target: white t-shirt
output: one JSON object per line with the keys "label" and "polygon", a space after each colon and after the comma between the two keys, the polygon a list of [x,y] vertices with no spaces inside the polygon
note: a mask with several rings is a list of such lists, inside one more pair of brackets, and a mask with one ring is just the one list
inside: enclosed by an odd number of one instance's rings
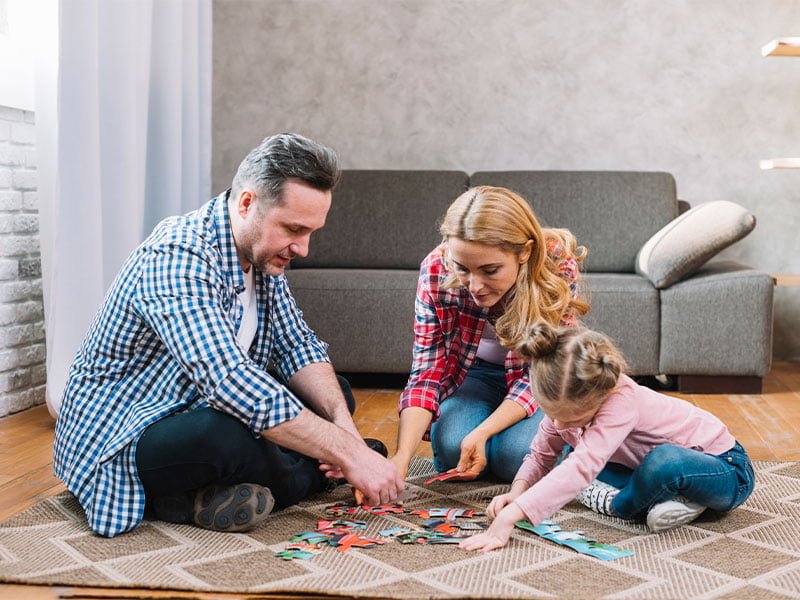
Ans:
{"label": "white t-shirt", "polygon": [[245,284],[245,289],[238,296],[243,308],[243,315],[237,331],[237,341],[247,354],[257,333],[258,323],[257,305],[254,278],[254,273],[255,269],[252,267],[244,274]]}

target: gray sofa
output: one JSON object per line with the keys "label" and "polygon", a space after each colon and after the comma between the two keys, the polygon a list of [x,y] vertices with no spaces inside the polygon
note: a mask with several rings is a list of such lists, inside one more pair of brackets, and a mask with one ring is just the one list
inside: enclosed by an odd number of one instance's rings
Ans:
{"label": "gray sofa", "polygon": [[330,345],[329,352],[338,372],[407,374],[411,365],[415,292],[420,261],[441,240],[436,230],[447,207],[463,191],[473,185],[502,185],[526,197],[543,226],[569,228],[590,253],[581,266],[593,309],[582,319],[586,325],[606,333],[623,349],[634,376],[658,376],[659,382],[684,392],[758,393],[771,364],[773,283],[769,275],[732,261],[712,259],[683,279],[660,290],[636,269],[637,252],[654,234],[677,218],[684,204],[677,199],[673,176],[657,172],[508,171],[465,173],[457,171],[389,170],[345,170],[324,228],[312,236],[310,256],[295,260],[286,277],[309,325]]}

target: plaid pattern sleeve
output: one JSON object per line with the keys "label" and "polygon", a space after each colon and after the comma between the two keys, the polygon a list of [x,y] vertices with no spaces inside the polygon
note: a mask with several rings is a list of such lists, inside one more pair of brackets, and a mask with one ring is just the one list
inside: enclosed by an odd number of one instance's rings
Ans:
{"label": "plaid pattern sleeve", "polygon": [[256,341],[248,354],[236,341],[236,330],[243,314],[238,295],[245,283],[228,222],[224,195],[188,215],[165,220],[129,257],[107,295],[72,366],[63,397],[61,413],[56,426],[54,470],[84,507],[90,526],[100,535],[113,536],[131,529],[140,522],[145,507],[144,492],[136,474],[135,443],[146,427],[170,413],[209,404],[242,420],[256,433],[295,417],[303,408],[301,401],[267,372],[270,357],[280,364],[283,375],[289,375],[306,364],[327,359],[324,346],[304,324],[284,282],[276,277],[257,277],[257,295],[260,320]]}
{"label": "plaid pattern sleeve", "polygon": [[414,341],[412,368],[409,381],[400,398],[400,411],[410,406],[425,408],[434,414],[434,419],[439,417],[440,385],[445,375],[446,357],[444,329],[448,324],[440,321],[441,310],[437,310],[436,299],[440,286],[441,271],[427,258],[421,265],[415,304]]}
{"label": "plaid pattern sleeve", "polygon": [[514,401],[522,407],[525,411],[527,416],[531,416],[539,406],[532,395],[532,394],[527,366],[519,359],[513,353],[509,353],[506,360],[506,379],[508,387],[508,392],[506,399]]}

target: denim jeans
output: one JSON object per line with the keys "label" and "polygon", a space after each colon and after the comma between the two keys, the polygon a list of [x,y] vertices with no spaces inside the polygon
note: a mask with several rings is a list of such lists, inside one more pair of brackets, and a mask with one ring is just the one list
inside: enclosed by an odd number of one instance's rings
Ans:
{"label": "denim jeans", "polygon": [[[462,384],[453,395],[441,402],[439,419],[432,424],[431,439],[435,468],[441,472],[457,466],[460,455],[460,445],[463,438],[487,418],[501,404],[508,392],[504,366],[476,359]],[[512,481],[525,455],[529,452],[531,441],[544,414],[538,409],[532,416],[525,418],[490,438],[486,444],[487,470],[504,481]]]}
{"label": "denim jeans", "polygon": [[[271,489],[277,509],[289,506],[324,487],[326,481],[317,460],[280,446],[260,436],[255,436],[243,422],[228,414],[208,406],[172,414],[147,427],[136,445],[135,458],[139,477],[144,487],[148,506],[157,496],[171,496],[176,503],[183,496],[187,503],[193,503],[196,490],[211,485],[231,485],[239,483],[255,483]],[[352,414],[355,403],[349,384],[343,377],[338,378]]]}
{"label": "denim jeans", "polygon": [[696,450],[668,444],[658,446],[648,453],[640,465],[632,471],[619,464],[609,463],[597,478],[621,489],[611,503],[611,511],[622,519],[641,519],[653,505],[679,495],[699,504],[718,511],[729,511],[743,503],[753,491],[755,478],[751,461],[743,447],[737,442],[731,450],[720,455],[709,455]]}

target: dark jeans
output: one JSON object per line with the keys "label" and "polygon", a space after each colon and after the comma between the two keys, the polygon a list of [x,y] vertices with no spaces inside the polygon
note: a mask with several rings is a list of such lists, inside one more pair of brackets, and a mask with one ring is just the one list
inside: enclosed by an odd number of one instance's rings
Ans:
{"label": "dark jeans", "polygon": [[[280,446],[252,433],[246,425],[234,417],[210,407],[203,407],[170,415],[150,425],[139,439],[135,452],[137,469],[149,506],[159,496],[179,497],[182,493],[192,499],[196,490],[211,485],[230,485],[238,483],[255,483],[271,489],[277,509],[288,506],[324,488],[325,480],[317,460]],[[352,414],[356,406],[348,381],[339,376],[339,381]]]}

